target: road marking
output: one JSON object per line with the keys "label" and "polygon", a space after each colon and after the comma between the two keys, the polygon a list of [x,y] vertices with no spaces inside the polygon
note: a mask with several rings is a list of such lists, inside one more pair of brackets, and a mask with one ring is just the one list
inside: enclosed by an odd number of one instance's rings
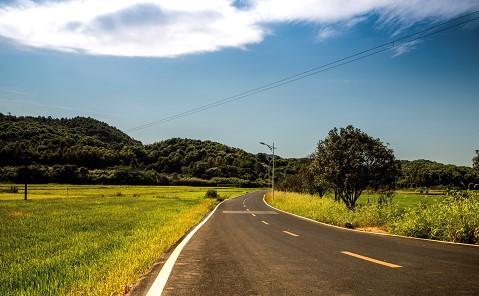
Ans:
{"label": "road marking", "polygon": [[245,210],[250,211],[248,208]]}
{"label": "road marking", "polygon": [[226,211],[221,211],[225,214],[254,214],[258,215],[258,214],[262,215],[266,215],[270,214],[274,215],[278,214],[277,212],[273,211],[236,211],[224,210]]}
{"label": "road marking", "polygon": [[269,225],[269,223],[263,220],[261,222],[266,225]]}
{"label": "road marking", "polygon": [[354,253],[346,251],[342,251],[341,253],[347,255],[364,260],[381,265],[392,268],[401,268],[402,266],[390,263],[372,258],[364,256]]}
{"label": "road marking", "polygon": [[252,215],[253,216],[255,217],[256,216],[253,212]]}
{"label": "road marking", "polygon": [[164,264],[155,280],[152,285],[147,292],[147,296],[161,295],[164,288],[177,259],[181,252],[184,247],[197,231],[208,221],[218,208],[223,202],[220,202],[206,218],[190,231],[178,245],[170,255],[167,260]]}
{"label": "road marking", "polygon": [[300,235],[284,230],[282,232],[287,234],[291,236],[297,237]]}

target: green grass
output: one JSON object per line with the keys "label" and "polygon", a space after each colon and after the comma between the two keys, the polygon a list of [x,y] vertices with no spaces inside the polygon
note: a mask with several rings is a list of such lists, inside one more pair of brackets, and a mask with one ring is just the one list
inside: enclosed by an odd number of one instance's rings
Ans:
{"label": "green grass", "polygon": [[[420,194],[415,192],[407,191],[398,191],[394,193],[393,204],[399,208],[408,209],[417,207],[423,205],[431,205],[444,200],[444,196],[437,193],[433,194]],[[371,192],[364,192],[360,197],[357,202],[359,205],[376,204],[379,198],[379,194]],[[327,193],[325,197],[331,199],[335,198],[334,197],[333,193]]]}
{"label": "green grass", "polygon": [[[413,192],[399,191],[394,194],[393,202],[397,207],[406,209],[420,206],[425,204],[427,205],[431,205],[444,200],[444,196],[436,194],[433,195],[429,194],[420,194]],[[369,203],[377,203],[379,195],[374,193],[366,192],[359,198],[358,203],[361,204],[367,204],[369,199]]]}
{"label": "green grass", "polygon": [[[189,198],[195,198],[202,197],[210,187],[171,186],[131,186],[109,185],[75,185],[53,184],[37,184],[33,185],[28,185],[28,200],[53,199],[61,199],[83,197],[115,197],[119,196],[132,197],[163,197],[168,198],[181,197],[182,199]],[[0,184],[0,201],[9,200],[21,200],[24,196],[24,185]],[[241,194],[249,190],[245,188],[221,187],[215,188],[222,197],[227,198]],[[11,186],[15,186],[19,189],[18,193],[9,193]]]}
{"label": "green grass", "polygon": [[350,222],[353,227],[379,231],[384,231],[396,234],[424,238],[475,244],[479,244],[479,195],[471,192],[469,198],[457,198],[441,196],[429,196],[406,192],[398,192],[392,204],[387,206],[378,206],[376,194],[366,194],[360,198],[359,204],[354,211],[348,210],[343,203],[336,202],[329,196],[322,198],[306,194],[277,192],[273,201],[268,193],[267,201],[277,208],[322,222],[343,227]]}
{"label": "green grass", "polygon": [[[23,192],[15,193],[7,193],[0,189],[0,263],[0,295],[109,295],[125,292],[170,247],[177,241],[217,203],[214,199],[204,199],[207,188],[140,186],[93,186],[37,185],[30,187],[29,201],[23,201]],[[234,188],[216,188],[221,196],[226,198],[236,196],[251,190]],[[68,187],[68,199],[66,193]]]}

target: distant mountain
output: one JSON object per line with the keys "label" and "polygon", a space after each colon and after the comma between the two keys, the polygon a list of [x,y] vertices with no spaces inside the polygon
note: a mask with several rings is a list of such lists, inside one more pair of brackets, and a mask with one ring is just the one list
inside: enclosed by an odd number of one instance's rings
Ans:
{"label": "distant mountain", "polygon": [[[18,117],[0,114],[0,166],[0,181],[20,181],[20,169],[28,170],[32,182],[114,183],[161,183],[182,179],[195,178],[194,182],[222,178],[235,178],[235,180],[222,180],[226,182],[239,182],[243,180],[253,184],[265,183],[269,176],[268,166],[272,157],[266,154],[252,154],[240,149],[227,146],[216,142],[174,138],[148,145],[144,145],[116,128],[92,118],[81,117],[56,119],[43,117]],[[277,177],[295,173],[304,160],[300,159],[285,159],[276,157]]]}

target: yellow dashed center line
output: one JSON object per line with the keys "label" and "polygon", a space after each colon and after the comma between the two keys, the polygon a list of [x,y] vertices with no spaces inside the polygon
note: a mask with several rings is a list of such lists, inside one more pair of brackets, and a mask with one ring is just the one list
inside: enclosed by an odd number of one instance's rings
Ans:
{"label": "yellow dashed center line", "polygon": [[284,230],[282,232],[291,236],[297,237],[300,235]]}
{"label": "yellow dashed center line", "polygon": [[261,222],[266,225],[269,225],[269,223],[263,220]]}
{"label": "yellow dashed center line", "polygon": [[346,251],[343,251],[340,253],[350,256],[367,261],[381,265],[392,268],[401,268],[402,266],[390,263],[372,258],[361,255],[354,253]]}

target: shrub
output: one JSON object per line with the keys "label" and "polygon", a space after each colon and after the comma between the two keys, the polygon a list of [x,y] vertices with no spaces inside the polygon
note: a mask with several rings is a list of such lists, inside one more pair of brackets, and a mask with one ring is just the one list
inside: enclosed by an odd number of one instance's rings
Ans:
{"label": "shrub", "polygon": [[14,185],[10,186],[10,188],[6,189],[5,192],[8,193],[18,193],[19,191],[18,187],[16,186],[12,186]]}
{"label": "shrub", "polygon": [[219,195],[216,190],[212,189],[210,189],[205,193],[205,197],[208,198],[219,198]]}

